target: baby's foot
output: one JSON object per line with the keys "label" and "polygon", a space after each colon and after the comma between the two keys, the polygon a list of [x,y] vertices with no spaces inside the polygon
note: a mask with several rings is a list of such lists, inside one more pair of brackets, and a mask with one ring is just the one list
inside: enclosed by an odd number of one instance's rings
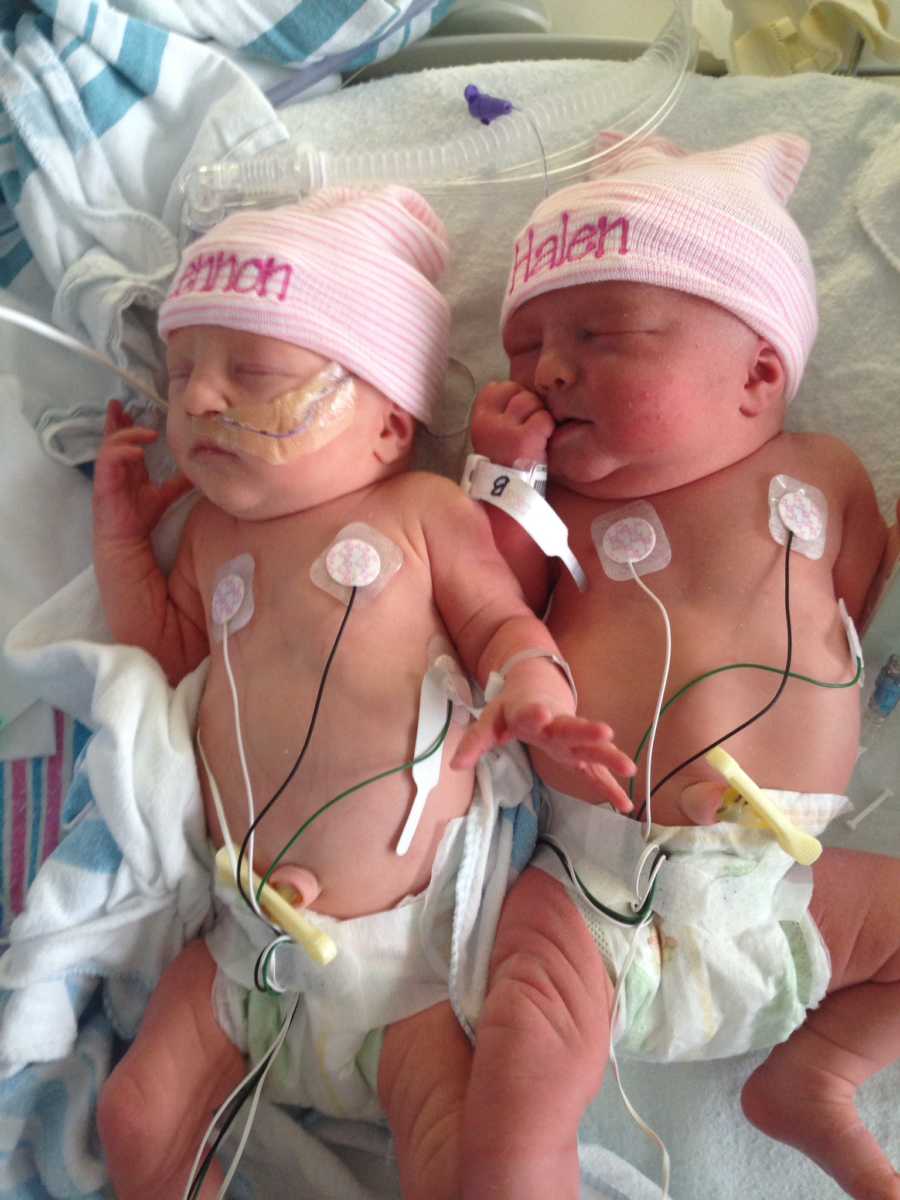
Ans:
{"label": "baby's foot", "polygon": [[745,1114],[754,1125],[769,1136],[799,1149],[835,1179],[841,1188],[855,1200],[900,1200],[900,1177],[860,1118],[855,1105],[855,1086],[817,1066],[807,1065],[794,1054],[789,1043],[775,1048],[770,1056],[750,1077],[742,1092],[742,1105]]}

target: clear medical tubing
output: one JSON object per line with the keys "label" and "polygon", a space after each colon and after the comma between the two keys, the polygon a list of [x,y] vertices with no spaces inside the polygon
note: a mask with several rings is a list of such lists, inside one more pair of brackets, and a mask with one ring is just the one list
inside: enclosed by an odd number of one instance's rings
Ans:
{"label": "clear medical tubing", "polygon": [[665,28],[643,54],[614,77],[578,86],[530,105],[527,114],[515,112],[487,126],[480,125],[448,143],[366,152],[332,154],[308,145],[293,144],[280,151],[241,161],[207,164],[194,169],[184,181],[184,224],[195,233],[212,227],[234,208],[269,205],[294,199],[325,185],[402,182],[422,188],[454,189],[467,186],[517,183],[546,177],[550,189],[581,177],[610,150],[596,151],[591,138],[546,155],[546,165],[536,152],[535,126],[546,131],[603,114],[603,122],[635,141],[647,136],[672,109],[695,62],[696,40],[691,21],[691,0],[673,0],[673,13]]}

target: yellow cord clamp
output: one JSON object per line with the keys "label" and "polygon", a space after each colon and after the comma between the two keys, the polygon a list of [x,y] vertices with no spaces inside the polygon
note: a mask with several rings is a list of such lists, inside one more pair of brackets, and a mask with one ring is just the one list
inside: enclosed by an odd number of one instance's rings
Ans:
{"label": "yellow cord clamp", "polygon": [[[337,956],[337,947],[333,939],[288,902],[274,887],[264,883],[260,891],[260,880],[255,872],[251,872],[245,860],[241,868],[241,880],[245,888],[251,888],[258,894],[260,906],[276,924],[305,950],[311,959],[321,965],[327,965]],[[223,846],[216,854],[216,869],[219,879],[235,887],[235,877],[229,857],[227,847]]]}
{"label": "yellow cord clamp", "polygon": [[822,845],[816,838],[799,829],[784,814],[720,745],[706,753],[706,761],[725,778],[730,786],[723,797],[723,805],[727,808],[741,799],[745,801],[756,819],[755,823],[770,830],[783,850],[801,865],[812,865],[822,854]]}

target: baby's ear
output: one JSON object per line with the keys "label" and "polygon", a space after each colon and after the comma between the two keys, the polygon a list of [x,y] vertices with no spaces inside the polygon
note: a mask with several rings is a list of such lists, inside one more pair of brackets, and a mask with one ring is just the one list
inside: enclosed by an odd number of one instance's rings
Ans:
{"label": "baby's ear", "polygon": [[396,462],[409,454],[415,437],[416,421],[412,415],[391,401],[384,407],[381,431],[375,447],[376,458],[385,465]]}
{"label": "baby's ear", "polygon": [[744,390],[744,395],[740,408],[742,414],[749,417],[757,417],[768,411],[784,397],[786,378],[785,370],[780,358],[772,346],[761,337],[757,343],[756,352],[749,365]]}

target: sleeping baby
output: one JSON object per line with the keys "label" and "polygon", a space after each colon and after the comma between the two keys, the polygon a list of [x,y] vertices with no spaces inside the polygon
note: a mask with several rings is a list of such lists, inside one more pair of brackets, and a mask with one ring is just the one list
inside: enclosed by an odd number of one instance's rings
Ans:
{"label": "sleeping baby", "polygon": [[[583,794],[631,807],[615,776],[633,769],[604,724],[578,717],[567,667],[495,547],[485,513],[451,481],[408,469],[415,429],[433,422],[446,368],[449,311],[435,284],[446,260],[446,232],[425,201],[407,189],[327,190],[298,206],[234,215],[189,247],[160,315],[169,373],[168,444],[185,478],[154,488],[147,476],[143,451],[155,435],[112,405],[94,482],[95,572],[115,640],[143,648],[158,660],[173,685],[210,657],[198,718],[197,749],[210,840],[228,851],[214,929],[184,949],[160,981],[135,1042],[108,1081],[99,1104],[100,1131],[115,1193],[122,1198],[220,1194],[224,1172],[211,1156],[197,1162],[209,1116],[284,1034],[267,1086],[274,1099],[340,1116],[388,1117],[396,1137],[404,1195],[434,1199],[461,1191],[459,1131],[471,1057],[463,1030],[448,1013],[455,978],[463,1019],[476,1019],[480,961],[486,969],[501,899],[533,846],[529,770],[501,745],[520,738],[578,778]],[[163,509],[190,484],[199,491],[168,578],[158,568],[148,539]],[[326,966],[281,936],[273,897],[308,911]],[[453,648],[466,671],[488,690],[485,707],[467,735],[461,719],[470,700]],[[449,760],[475,729],[491,763],[451,770]],[[486,1044],[491,1075],[515,1069],[517,1055],[500,1064]]]}
{"label": "sleeping baby", "polygon": [[[660,138],[617,150],[595,177],[545,198],[517,238],[500,321],[511,380],[486,385],[475,404],[474,449],[491,461],[520,469],[547,461],[551,501],[588,580],[582,591],[564,570],[557,579],[535,541],[493,502],[495,536],[537,612],[554,596],[547,623],[574,672],[582,715],[611,721],[622,744],[650,761],[640,809],[647,825],[583,803],[589,796],[577,774],[536,747],[531,756],[543,783],[545,840],[521,882],[535,908],[572,898],[552,949],[519,929],[517,960],[556,964],[544,977],[545,1009],[557,1029],[567,1019],[602,1054],[611,1038],[621,1051],[654,1061],[685,1061],[775,1047],[743,1088],[743,1111],[760,1130],[805,1152],[857,1200],[898,1200],[900,1177],[858,1117],[853,1097],[864,1080],[900,1056],[900,864],[892,858],[836,850],[816,859],[812,838],[842,806],[859,745],[858,646],[850,618],[860,619],[872,581],[891,553],[870,481],[856,456],[835,438],[784,431],[785,409],[796,392],[818,327],[814,275],[805,240],[784,206],[808,158],[805,141],[780,134],[711,152],[690,153]],[[478,1111],[502,1111],[513,1128],[529,1096],[483,1077],[476,1059],[465,1143],[472,1152],[491,1137]],[[596,1065],[574,1054],[554,1077],[566,1089],[592,1086]],[[478,1030],[516,1041],[524,1031],[488,999]],[[671,668],[665,677],[663,607],[671,624]],[[458,761],[473,762],[482,743],[475,736]]]}

